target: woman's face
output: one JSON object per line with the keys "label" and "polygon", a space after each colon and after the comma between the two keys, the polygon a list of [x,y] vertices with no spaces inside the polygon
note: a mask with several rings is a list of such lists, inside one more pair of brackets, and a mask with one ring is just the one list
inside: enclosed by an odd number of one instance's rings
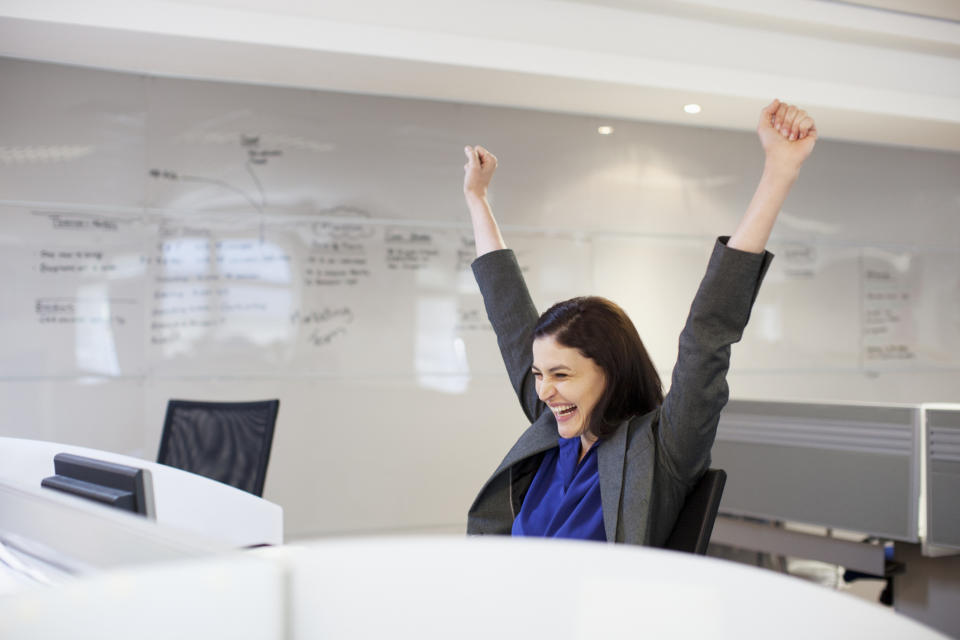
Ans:
{"label": "woman's face", "polygon": [[583,355],[579,350],[561,345],[550,335],[533,340],[533,363],[532,370],[535,377],[537,393],[540,399],[549,406],[556,419],[560,436],[565,439],[583,435],[588,428],[590,416],[605,389],[605,377],[602,369],[591,359]]}

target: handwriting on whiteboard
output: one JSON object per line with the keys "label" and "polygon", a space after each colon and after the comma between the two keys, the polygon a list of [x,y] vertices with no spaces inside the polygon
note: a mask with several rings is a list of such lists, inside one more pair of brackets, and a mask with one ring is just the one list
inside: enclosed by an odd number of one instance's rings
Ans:
{"label": "handwriting on whiteboard", "polygon": [[908,257],[896,256],[892,258],[865,257],[861,270],[862,296],[862,355],[865,362],[870,363],[911,360],[915,359],[915,331],[912,320],[912,287],[910,283],[910,265]]}

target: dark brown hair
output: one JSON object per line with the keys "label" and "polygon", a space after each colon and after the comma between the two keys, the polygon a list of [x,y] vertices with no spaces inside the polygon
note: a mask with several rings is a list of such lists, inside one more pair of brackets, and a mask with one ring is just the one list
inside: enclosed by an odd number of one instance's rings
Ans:
{"label": "dark brown hair", "polygon": [[600,439],[610,436],[622,421],[634,415],[641,415],[658,407],[663,401],[662,383],[635,327],[627,315],[618,305],[602,297],[591,296],[574,298],[555,304],[541,315],[534,329],[534,338],[552,337],[561,345],[576,349],[596,363],[602,370],[606,379],[605,389],[588,419],[588,430]]}

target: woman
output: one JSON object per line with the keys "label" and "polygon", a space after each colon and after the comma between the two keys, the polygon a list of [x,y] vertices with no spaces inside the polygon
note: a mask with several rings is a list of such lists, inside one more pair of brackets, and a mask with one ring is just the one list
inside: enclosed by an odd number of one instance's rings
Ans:
{"label": "woman", "polygon": [[729,397],[725,377],[729,364],[730,345],[740,339],[762,278],[773,256],[764,249],[779,210],[817,138],[814,122],[803,110],[776,100],[762,110],[757,130],[767,160],[756,192],[732,237],[718,239],[680,339],[679,353],[669,393],[663,396],[660,381],[634,326],[618,306],[601,298],[579,298],[559,303],[538,318],[513,253],[506,248],[485,195],[497,165],[497,158],[481,147],[466,147],[464,194],[472,219],[478,257],[472,265],[512,384],[531,423],[481,490],[469,512],[467,533],[550,536],[663,546],[686,496],[708,466],[720,412]]}

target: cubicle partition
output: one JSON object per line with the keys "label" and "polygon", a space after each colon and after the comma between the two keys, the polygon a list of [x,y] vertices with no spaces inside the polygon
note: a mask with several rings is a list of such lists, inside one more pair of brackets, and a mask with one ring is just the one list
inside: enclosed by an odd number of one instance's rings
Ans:
{"label": "cubicle partition", "polygon": [[780,521],[793,521],[855,531],[888,539],[914,542],[918,540],[918,513],[921,484],[921,413],[917,407],[899,406],[820,404],[742,401],[731,401],[722,415],[712,455],[713,465],[729,472],[720,512]]}
{"label": "cubicle partition", "polygon": [[960,550],[960,469],[960,405],[928,405],[924,407],[926,440],[926,540],[929,545]]}
{"label": "cubicle partition", "polygon": [[858,532],[878,539],[923,544],[925,556],[960,552],[960,509],[955,498],[960,494],[960,405],[936,404],[915,405],[833,404],[731,400],[723,413],[712,453],[712,464],[729,472],[720,514],[806,524]]}
{"label": "cubicle partition", "polygon": [[[960,405],[933,404],[906,406],[731,401],[721,418],[711,464],[727,471],[728,480],[711,542],[742,549],[823,561],[874,576],[887,578],[895,609],[953,635],[960,635],[960,619],[956,614],[960,601],[960,511],[956,496],[960,495]],[[819,525],[824,536],[798,525]]]}

